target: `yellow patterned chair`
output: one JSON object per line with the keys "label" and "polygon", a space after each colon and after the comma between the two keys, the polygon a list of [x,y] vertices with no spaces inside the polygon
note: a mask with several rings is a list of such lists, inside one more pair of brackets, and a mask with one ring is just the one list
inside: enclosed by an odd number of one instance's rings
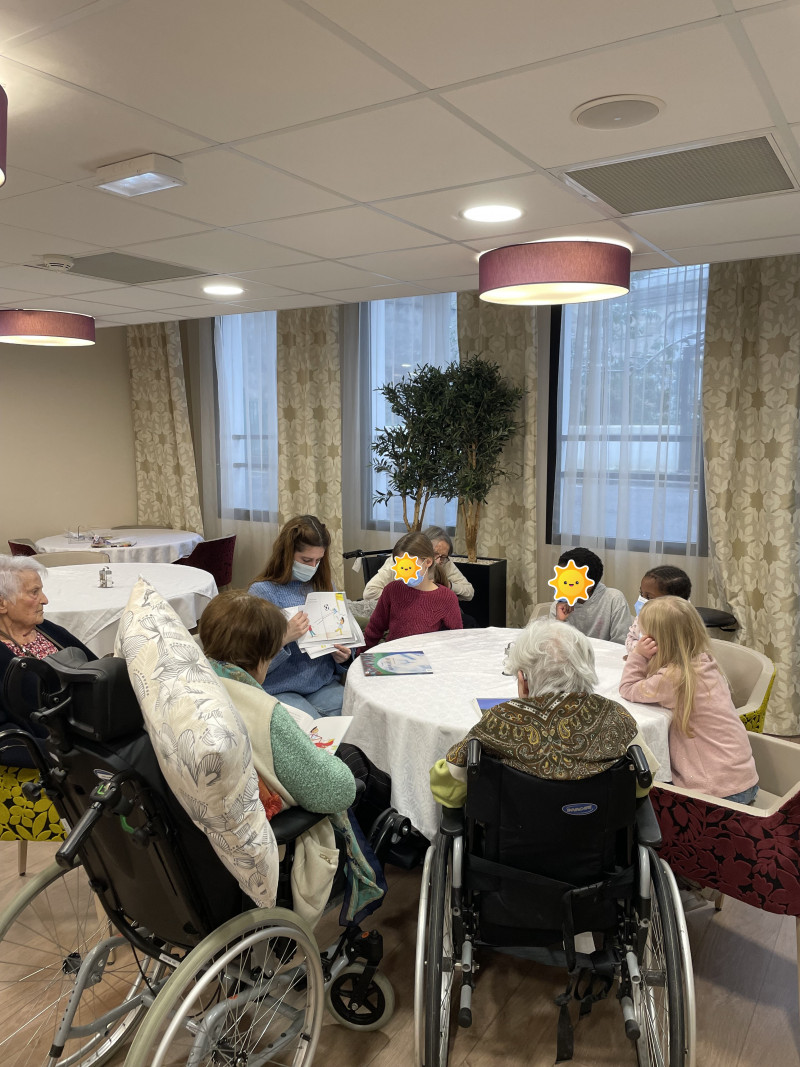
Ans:
{"label": "yellow patterned chair", "polygon": [[18,840],[18,868],[20,876],[26,873],[27,847],[28,841],[64,840],[65,830],[51,801],[45,796],[35,801],[28,799],[23,790],[24,783],[37,780],[38,772],[34,769],[0,765],[0,841]]}
{"label": "yellow patterned chair", "polygon": [[712,654],[728,680],[734,704],[747,730],[759,733],[763,732],[767,707],[775,675],[775,666],[765,655],[745,646],[717,639],[710,639]]}

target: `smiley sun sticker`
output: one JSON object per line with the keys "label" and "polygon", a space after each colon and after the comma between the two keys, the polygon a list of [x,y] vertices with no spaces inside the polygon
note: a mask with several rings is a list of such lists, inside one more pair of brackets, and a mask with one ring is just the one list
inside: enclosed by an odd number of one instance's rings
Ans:
{"label": "smiley sun sticker", "polygon": [[396,559],[391,568],[394,572],[397,579],[403,580],[406,584],[412,579],[416,579],[422,569],[422,565],[416,556],[410,556],[406,553]]}
{"label": "smiley sun sticker", "polygon": [[588,565],[577,567],[571,559],[566,566],[555,565],[554,569],[555,575],[554,579],[549,580],[548,584],[554,588],[554,600],[566,599],[570,607],[574,607],[576,602],[580,600],[588,600],[588,592],[594,584],[594,580],[588,579]]}

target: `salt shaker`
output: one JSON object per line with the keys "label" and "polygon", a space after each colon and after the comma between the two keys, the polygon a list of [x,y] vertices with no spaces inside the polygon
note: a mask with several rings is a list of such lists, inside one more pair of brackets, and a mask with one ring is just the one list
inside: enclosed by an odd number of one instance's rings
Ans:
{"label": "salt shaker", "polygon": [[99,573],[100,575],[100,580],[99,584],[101,588],[106,588],[113,587],[113,581],[111,568],[107,566],[102,568]]}

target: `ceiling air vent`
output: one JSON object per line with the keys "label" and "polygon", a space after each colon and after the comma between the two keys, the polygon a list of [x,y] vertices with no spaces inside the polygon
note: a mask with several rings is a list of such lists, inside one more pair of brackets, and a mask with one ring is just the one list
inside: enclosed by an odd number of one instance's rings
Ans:
{"label": "ceiling air vent", "polygon": [[661,154],[565,172],[569,180],[624,215],[672,207],[699,204],[794,189],[795,185],[774,150],[768,138],[762,137]]}
{"label": "ceiling air vent", "polygon": [[71,274],[118,282],[122,284],[140,284],[202,276],[208,273],[183,266],[136,257],[119,253],[111,252],[75,258]]}

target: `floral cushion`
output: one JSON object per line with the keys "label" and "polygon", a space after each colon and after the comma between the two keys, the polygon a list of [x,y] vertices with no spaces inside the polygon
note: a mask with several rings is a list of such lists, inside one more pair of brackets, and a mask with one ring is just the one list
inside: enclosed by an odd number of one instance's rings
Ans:
{"label": "floral cushion", "polygon": [[24,783],[38,779],[39,771],[32,769],[0,765],[0,840],[25,840],[30,841],[53,840],[64,840],[65,830],[50,799],[43,795],[40,799],[34,801],[27,798],[22,788]]}
{"label": "floral cushion", "polygon": [[770,815],[761,816],[726,807],[724,801],[716,803],[659,788],[657,782],[650,793],[663,838],[660,854],[672,868],[673,872],[768,912],[798,916],[800,909],[800,792],[788,797],[779,809]]}
{"label": "floral cushion", "polygon": [[205,833],[218,856],[246,893],[258,906],[274,907],[278,877],[277,845],[259,797],[258,779],[253,763],[249,736],[243,722],[204,655],[169,603],[142,577],[134,587],[119,626],[114,654],[124,657],[154,750],[166,781],[195,824]]}

